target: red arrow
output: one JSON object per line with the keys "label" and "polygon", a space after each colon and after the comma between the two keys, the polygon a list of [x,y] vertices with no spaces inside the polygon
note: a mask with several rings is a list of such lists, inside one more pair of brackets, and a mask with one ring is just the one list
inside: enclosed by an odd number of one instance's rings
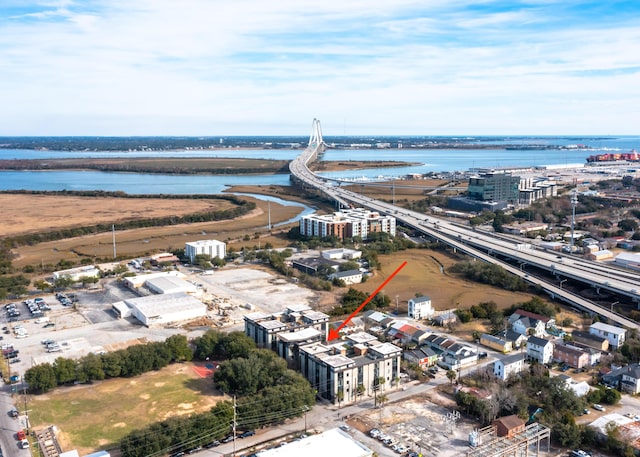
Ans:
{"label": "red arrow", "polygon": [[365,300],[361,303],[357,309],[351,313],[347,319],[343,321],[341,325],[336,329],[330,329],[328,334],[327,341],[330,341],[339,337],[339,332],[356,315],[372,300],[374,296],[380,292],[391,280],[408,262],[404,261],[374,292]]}

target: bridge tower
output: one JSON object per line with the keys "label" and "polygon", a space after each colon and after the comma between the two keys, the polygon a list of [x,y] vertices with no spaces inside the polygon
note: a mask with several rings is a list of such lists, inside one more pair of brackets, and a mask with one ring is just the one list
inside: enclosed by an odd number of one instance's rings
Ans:
{"label": "bridge tower", "polygon": [[312,129],[309,141],[309,146],[311,147],[321,145],[325,144],[324,143],[322,135],[322,130],[320,120],[313,118]]}

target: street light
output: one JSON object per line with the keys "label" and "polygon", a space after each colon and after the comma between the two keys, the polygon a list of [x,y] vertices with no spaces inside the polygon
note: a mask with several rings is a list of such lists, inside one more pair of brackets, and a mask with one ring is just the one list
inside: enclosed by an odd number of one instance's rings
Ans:
{"label": "street light", "polygon": [[619,301],[616,301],[612,303],[611,306],[611,312],[615,311],[614,310],[613,307],[614,309],[614,305],[616,305],[620,303]]}
{"label": "street light", "polygon": [[567,281],[567,279],[564,279],[560,280],[559,288],[562,289],[562,287],[563,283]]}

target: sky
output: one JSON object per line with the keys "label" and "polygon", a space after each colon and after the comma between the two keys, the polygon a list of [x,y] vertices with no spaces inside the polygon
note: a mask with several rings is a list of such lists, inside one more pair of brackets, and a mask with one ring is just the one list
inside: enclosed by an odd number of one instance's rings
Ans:
{"label": "sky", "polygon": [[139,135],[215,136],[220,135],[310,135],[313,118],[318,118],[326,135],[637,135],[640,117],[640,2],[634,0],[613,1],[547,0],[508,1],[472,0],[4,0],[0,1],[0,136]]}

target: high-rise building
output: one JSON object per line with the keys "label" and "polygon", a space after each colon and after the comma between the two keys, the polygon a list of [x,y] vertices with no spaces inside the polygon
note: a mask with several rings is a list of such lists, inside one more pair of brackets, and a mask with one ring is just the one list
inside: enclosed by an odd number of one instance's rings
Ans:
{"label": "high-rise building", "polygon": [[469,199],[484,201],[506,201],[510,203],[518,203],[520,178],[507,173],[485,173],[469,178],[468,191]]}

